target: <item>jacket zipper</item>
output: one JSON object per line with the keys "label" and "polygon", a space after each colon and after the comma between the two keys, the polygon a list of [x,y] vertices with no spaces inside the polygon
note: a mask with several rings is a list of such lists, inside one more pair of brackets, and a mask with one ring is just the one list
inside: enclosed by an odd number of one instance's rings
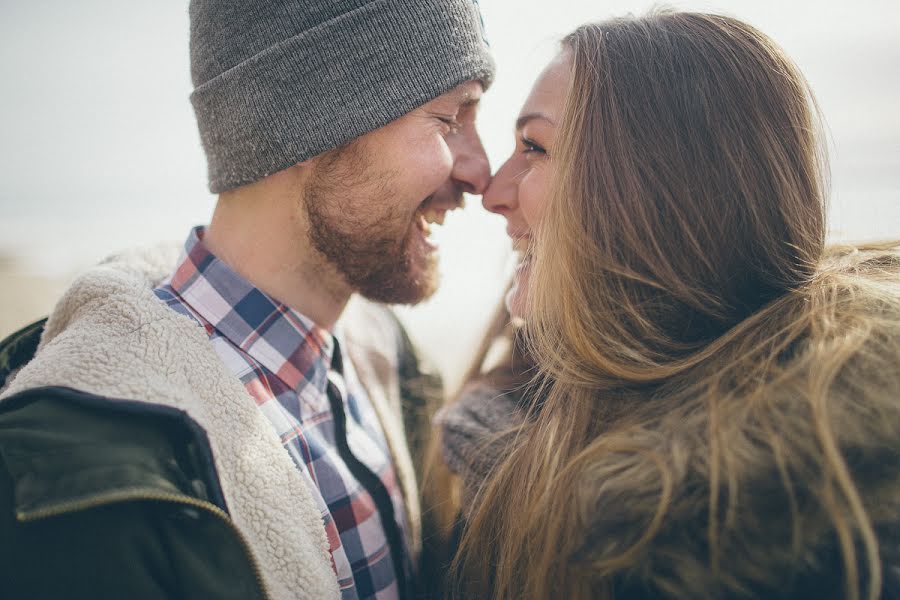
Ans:
{"label": "jacket zipper", "polygon": [[237,537],[250,563],[263,598],[268,600],[270,597],[264,584],[260,568],[245,537],[225,512],[214,504],[185,495],[151,492],[140,489],[126,489],[101,496],[59,503],[51,507],[30,511],[17,511],[17,519],[21,522],[30,522],[51,517],[126,501],[134,501],[147,500],[182,504],[205,511],[213,515],[226,524]]}

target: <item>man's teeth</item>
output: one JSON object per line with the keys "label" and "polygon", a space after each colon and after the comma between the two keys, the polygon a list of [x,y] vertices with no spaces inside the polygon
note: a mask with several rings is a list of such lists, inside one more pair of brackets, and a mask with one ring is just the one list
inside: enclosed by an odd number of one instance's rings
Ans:
{"label": "man's teeth", "polygon": [[431,235],[431,230],[430,225],[433,224],[443,225],[447,211],[430,208],[429,209],[421,210],[416,214],[417,222],[418,227],[422,230],[426,237]]}
{"label": "man's teeth", "polygon": [[445,219],[446,211],[439,210],[433,209],[428,209],[424,211],[423,210],[422,215],[427,223],[431,224],[435,223],[439,225],[443,225]]}
{"label": "man's teeth", "polygon": [[429,236],[431,232],[428,221],[424,215],[418,215],[418,225],[425,235]]}

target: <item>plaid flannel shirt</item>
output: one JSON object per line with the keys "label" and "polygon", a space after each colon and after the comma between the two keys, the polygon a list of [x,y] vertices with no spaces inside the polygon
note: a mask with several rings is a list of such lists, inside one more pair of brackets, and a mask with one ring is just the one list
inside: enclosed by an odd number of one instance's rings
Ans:
{"label": "plaid flannel shirt", "polygon": [[[202,226],[192,230],[174,273],[156,288],[155,294],[175,310],[196,320],[206,331],[215,350],[231,372],[240,379],[279,436],[319,506],[331,553],[332,563],[344,599],[367,598],[385,599],[401,597],[387,536],[373,497],[348,468],[338,452],[334,415],[326,392],[329,378],[342,382],[347,441],[352,454],[379,478],[389,494],[402,540],[407,529],[402,491],[397,480],[388,447],[375,412],[349,361],[335,357],[340,331],[333,335],[296,311],[266,295],[219,260],[204,246]],[[409,554],[404,546],[401,553],[406,582],[410,582]],[[342,375],[331,370],[333,356],[342,366]]]}

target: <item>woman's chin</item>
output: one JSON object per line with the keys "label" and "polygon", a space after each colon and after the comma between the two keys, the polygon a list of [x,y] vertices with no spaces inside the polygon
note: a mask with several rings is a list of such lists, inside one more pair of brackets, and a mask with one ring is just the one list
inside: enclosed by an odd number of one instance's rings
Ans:
{"label": "woman's chin", "polygon": [[516,272],[512,286],[505,296],[505,305],[511,316],[518,319],[524,319],[526,310],[528,279],[529,270],[527,265],[520,265]]}

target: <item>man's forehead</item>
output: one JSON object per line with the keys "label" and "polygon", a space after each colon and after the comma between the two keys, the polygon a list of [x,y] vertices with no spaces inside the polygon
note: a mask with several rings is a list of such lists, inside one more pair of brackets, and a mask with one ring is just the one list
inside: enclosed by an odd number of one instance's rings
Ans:
{"label": "man's forehead", "polygon": [[434,102],[443,104],[468,105],[475,104],[479,102],[483,93],[483,86],[481,82],[476,80],[472,80],[461,83],[451,90],[432,100]]}

